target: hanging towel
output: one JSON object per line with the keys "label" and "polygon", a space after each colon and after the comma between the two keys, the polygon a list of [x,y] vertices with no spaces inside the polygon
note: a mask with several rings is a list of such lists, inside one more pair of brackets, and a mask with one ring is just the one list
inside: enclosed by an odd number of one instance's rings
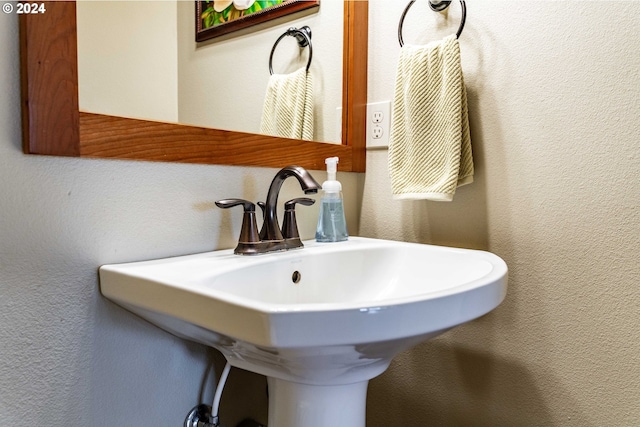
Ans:
{"label": "hanging towel", "polygon": [[273,136],[306,140],[313,140],[314,121],[313,106],[313,90],[312,77],[304,67],[290,74],[272,74],[268,82],[260,127],[260,133]]}
{"label": "hanging towel", "polygon": [[473,182],[474,170],[469,129],[466,91],[463,80],[458,39],[453,35],[440,41],[423,46],[403,46],[399,56],[393,105],[393,115],[389,146],[389,168],[394,199],[425,199],[437,201],[451,201],[458,186]]}

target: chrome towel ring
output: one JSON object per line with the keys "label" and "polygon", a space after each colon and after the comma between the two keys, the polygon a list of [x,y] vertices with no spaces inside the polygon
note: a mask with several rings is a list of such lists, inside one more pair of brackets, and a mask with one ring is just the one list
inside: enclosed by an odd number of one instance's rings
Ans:
{"label": "chrome towel ring", "polygon": [[292,36],[296,38],[300,48],[309,47],[309,53],[308,62],[306,67],[306,71],[308,71],[310,67],[313,53],[312,49],[311,38],[311,30],[309,26],[304,26],[299,29],[292,27],[285,31],[276,41],[271,51],[269,61],[269,71],[272,76],[273,74],[272,61],[275,50],[278,44],[284,37],[288,36]]}
{"label": "chrome towel ring", "polygon": [[[416,0],[411,0],[406,7],[403,12],[401,16],[398,28],[398,40],[401,47],[404,45],[402,33],[403,26],[404,20],[409,9],[414,4]],[[449,0],[435,1],[437,0],[429,0],[429,4],[432,10],[437,11],[443,11],[450,5],[451,1]],[[465,24],[466,18],[466,5],[464,0],[460,0],[462,12],[460,25],[456,34],[456,38],[459,38],[463,30]]]}

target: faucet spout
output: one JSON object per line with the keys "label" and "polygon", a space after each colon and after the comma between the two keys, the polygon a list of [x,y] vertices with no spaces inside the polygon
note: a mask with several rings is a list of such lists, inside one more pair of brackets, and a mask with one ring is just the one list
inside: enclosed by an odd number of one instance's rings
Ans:
{"label": "faucet spout", "polygon": [[280,170],[273,179],[269,188],[266,200],[264,212],[264,220],[262,229],[260,233],[260,237],[263,242],[282,242],[284,239],[279,226],[279,222],[277,216],[277,206],[278,196],[283,183],[287,178],[292,177],[296,178],[305,194],[315,194],[322,187],[311,175],[308,171],[301,167],[291,165]]}

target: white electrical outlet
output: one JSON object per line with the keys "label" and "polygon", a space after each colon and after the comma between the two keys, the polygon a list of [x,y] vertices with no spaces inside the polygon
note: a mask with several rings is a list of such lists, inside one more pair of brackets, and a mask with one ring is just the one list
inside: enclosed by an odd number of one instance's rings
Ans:
{"label": "white electrical outlet", "polygon": [[379,139],[383,138],[384,134],[384,130],[382,126],[377,124],[374,124],[372,128],[372,139]]}
{"label": "white electrical outlet", "polygon": [[372,103],[367,104],[367,148],[388,148],[390,127],[391,111],[390,101],[384,101],[380,102]]}

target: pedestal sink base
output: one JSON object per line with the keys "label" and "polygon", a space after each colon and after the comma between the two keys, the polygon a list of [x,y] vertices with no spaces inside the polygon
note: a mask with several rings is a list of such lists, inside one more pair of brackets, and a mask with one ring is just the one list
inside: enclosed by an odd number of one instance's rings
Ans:
{"label": "pedestal sink base", "polygon": [[269,377],[268,381],[269,391],[269,410],[268,427],[319,427],[336,426],[365,427],[366,405],[366,397],[368,381],[342,385],[311,385],[292,382]]}

